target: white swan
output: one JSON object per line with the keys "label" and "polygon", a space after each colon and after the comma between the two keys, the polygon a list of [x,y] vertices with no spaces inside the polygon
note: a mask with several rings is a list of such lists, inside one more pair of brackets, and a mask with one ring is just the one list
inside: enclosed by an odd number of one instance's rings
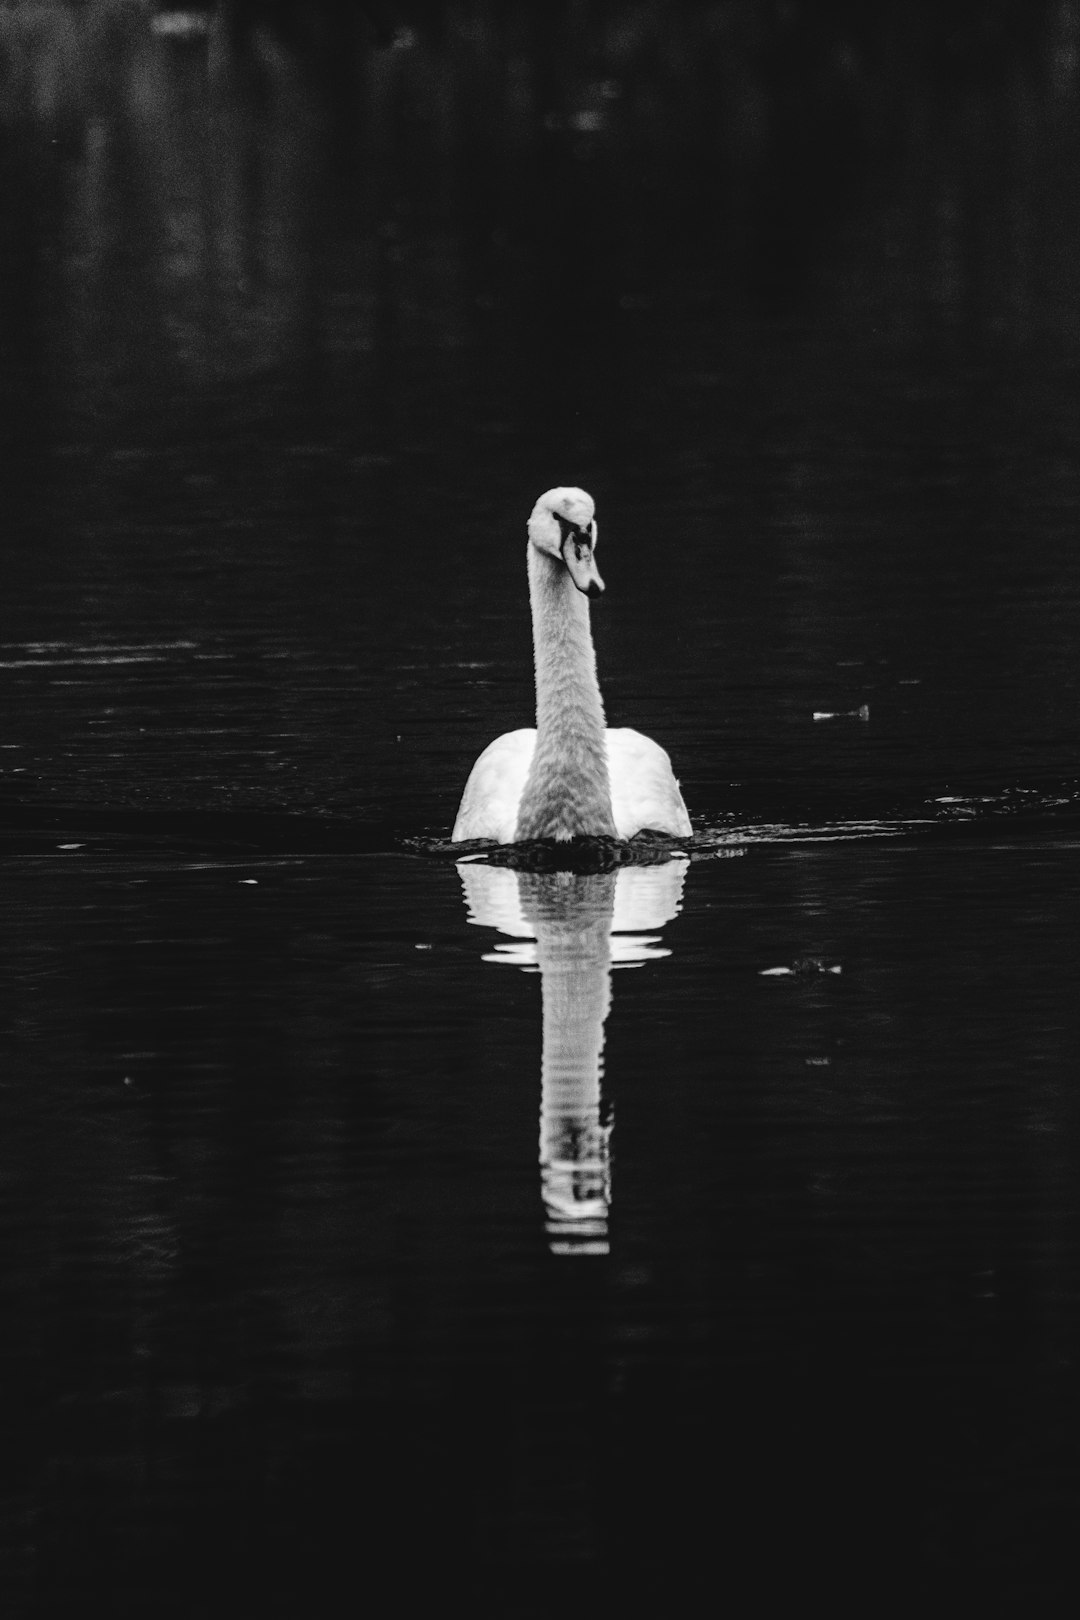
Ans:
{"label": "white swan", "polygon": [[606,729],[589,621],[588,598],[598,596],[604,588],[594,560],[597,531],[593,498],[577,487],[554,487],[539,498],[529,520],[527,553],[536,678],[537,726],[500,735],[476,760],[467,782],[452,833],[453,841],[490,838],[503,844],[540,838],[562,841],[581,836],[606,836],[626,840],[647,829],[681,837],[691,835],[690,820],[666,750],[634,729]]}

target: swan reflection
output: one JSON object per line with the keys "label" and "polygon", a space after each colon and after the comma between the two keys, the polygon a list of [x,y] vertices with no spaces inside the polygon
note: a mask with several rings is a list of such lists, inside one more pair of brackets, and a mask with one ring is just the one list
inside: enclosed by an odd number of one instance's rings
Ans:
{"label": "swan reflection", "polygon": [[680,857],[660,865],[626,867],[609,873],[533,872],[469,862],[458,863],[470,921],[507,935],[482,959],[541,974],[543,1015],[539,1157],[542,1193],[550,1248],[556,1254],[607,1254],[611,1199],[610,1123],[604,1119],[601,1090],[604,1026],[611,1002],[610,969],[639,966],[670,954],[653,933],[678,914],[688,859]]}

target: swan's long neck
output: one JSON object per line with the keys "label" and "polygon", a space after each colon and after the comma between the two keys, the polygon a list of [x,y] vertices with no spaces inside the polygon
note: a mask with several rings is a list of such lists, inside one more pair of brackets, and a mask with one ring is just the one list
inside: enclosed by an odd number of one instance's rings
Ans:
{"label": "swan's long neck", "polygon": [[564,563],[529,543],[528,568],[533,630],[537,703],[536,748],[520,804],[516,839],[551,838],[564,841],[577,836],[615,836],[606,750],[606,723],[597,677],[587,598],[577,590]]}

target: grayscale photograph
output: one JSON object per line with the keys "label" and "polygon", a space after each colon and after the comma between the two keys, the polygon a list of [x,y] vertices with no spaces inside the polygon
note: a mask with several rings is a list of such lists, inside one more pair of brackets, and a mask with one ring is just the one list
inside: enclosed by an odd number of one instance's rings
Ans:
{"label": "grayscale photograph", "polygon": [[800,1620],[1043,1620],[1080,1609],[1080,0],[0,0],[0,1620]]}

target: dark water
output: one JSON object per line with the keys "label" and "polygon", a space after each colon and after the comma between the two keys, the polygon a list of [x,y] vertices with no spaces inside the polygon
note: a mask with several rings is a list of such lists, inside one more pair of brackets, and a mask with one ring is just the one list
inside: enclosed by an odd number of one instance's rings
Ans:
{"label": "dark water", "polygon": [[[1075,255],[1078,219],[1076,7],[1034,8],[1024,36],[971,46],[859,27],[766,8],[579,8],[549,28],[462,10],[439,25],[353,31],[337,69],[270,32],[154,37],[110,6],[3,13],[9,75],[2,119],[5,516],[0,644],[2,1429],[0,1507],[6,1614],[319,1615],[464,1602],[491,1616],[761,1608],[816,1598],[848,1613],[1066,1612],[1073,1592],[1078,1470],[1080,883]],[[523,520],[540,489],[580,481],[597,496],[607,591],[593,618],[609,719],[655,734],[672,752],[698,834],[689,861],[582,876],[456,865],[442,846],[474,754],[531,711]]]}

